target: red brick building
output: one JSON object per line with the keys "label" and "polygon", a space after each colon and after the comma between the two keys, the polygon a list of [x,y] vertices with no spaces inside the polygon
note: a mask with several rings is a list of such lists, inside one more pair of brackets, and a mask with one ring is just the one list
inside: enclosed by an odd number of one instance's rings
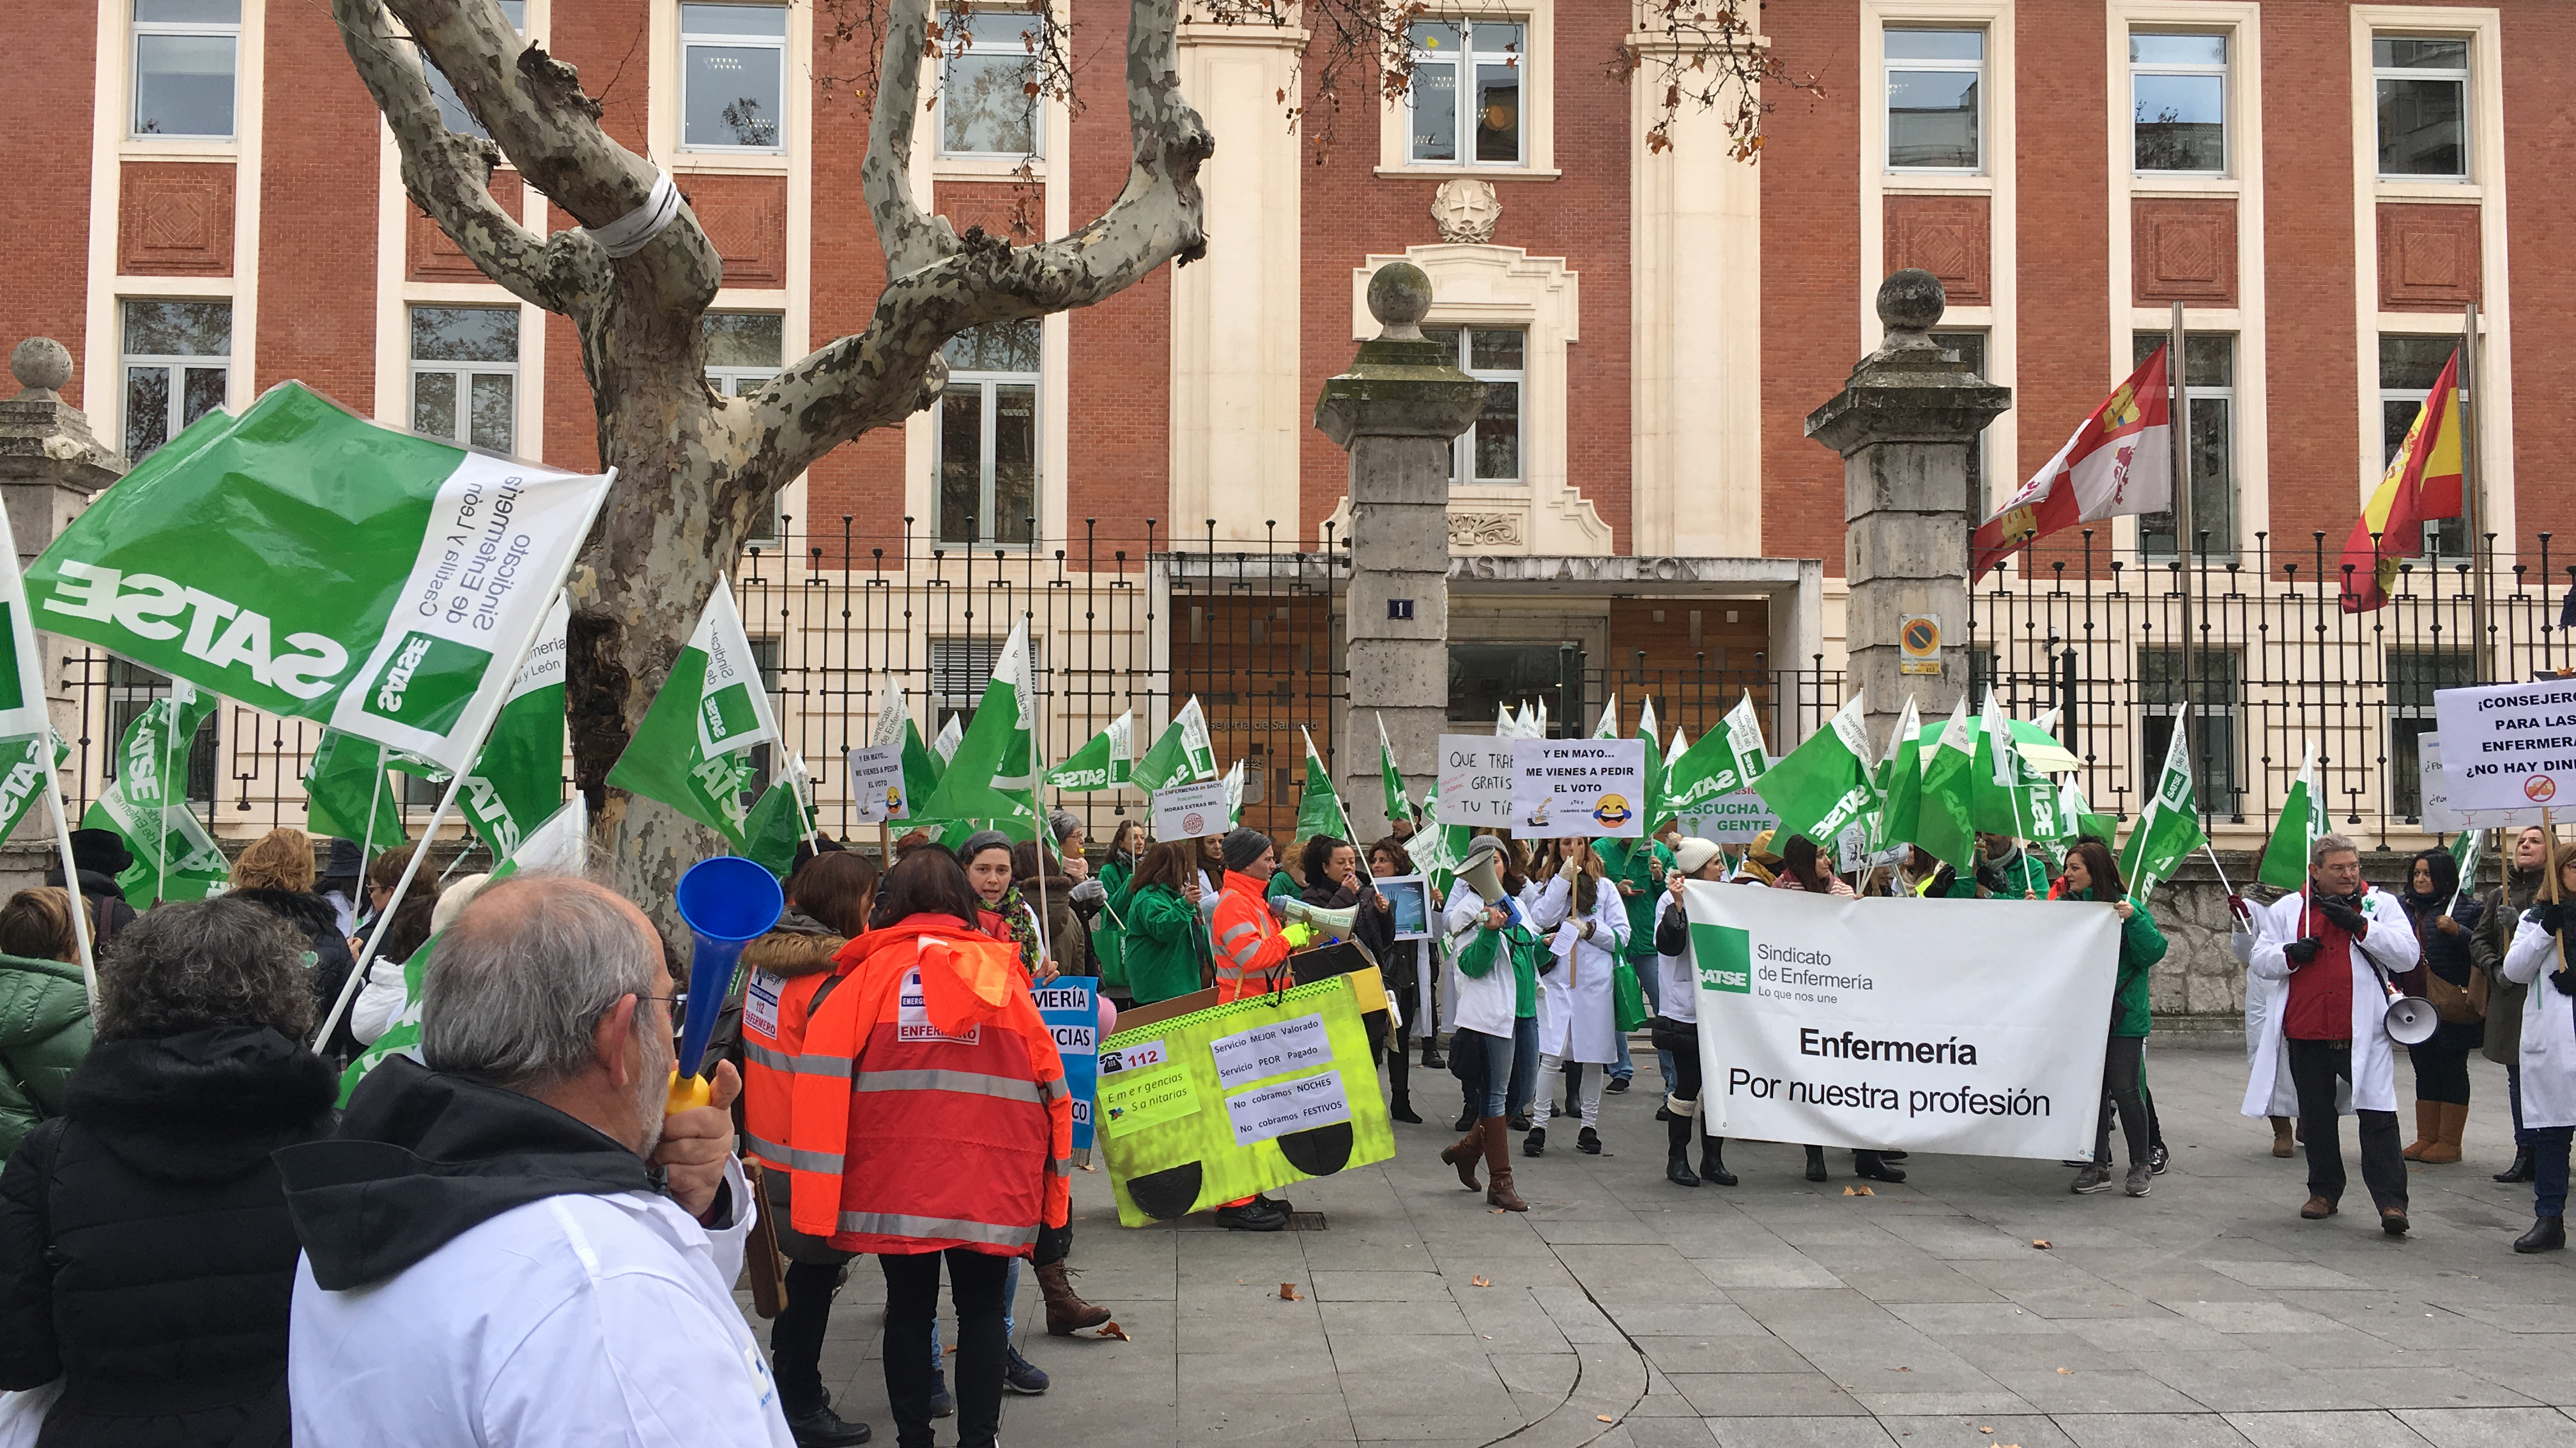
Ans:
{"label": "red brick building", "polygon": [[[1685,112],[1668,151],[1646,145],[1655,97],[1610,73],[1636,22],[1624,0],[1462,0],[1415,26],[1419,71],[1407,101],[1340,112],[1321,157],[1278,100],[1300,84],[1297,32],[1189,26],[1181,48],[1185,86],[1220,138],[1206,181],[1210,255],[1093,309],[959,342],[941,407],[835,454],[781,499],[791,557],[840,577],[839,623],[881,638],[838,667],[919,676],[936,699],[956,697],[994,620],[845,605],[862,573],[917,582],[931,550],[1000,559],[968,586],[1119,597],[1118,609],[1064,605],[1056,647],[1070,743],[1125,706],[1159,717],[1168,689],[1226,697],[1210,713],[1284,749],[1275,731],[1336,721],[1264,684],[1330,671],[1331,600],[1201,586],[1147,554],[1312,551],[1346,531],[1342,454],[1310,426],[1315,394],[1371,330],[1359,292],[1373,266],[1406,257],[1427,269],[1463,365],[1502,386],[1460,454],[1453,518],[1457,718],[1555,679],[1559,644],[1579,646],[1594,696],[1628,678],[1696,732],[1745,685],[1781,703],[1788,732],[1833,698],[1843,560],[1841,461],[1803,436],[1803,420],[1877,339],[1873,289],[1900,265],[1942,276],[1954,343],[2015,398],[1983,444],[1989,498],[2042,464],[2184,303],[2194,345],[2196,507],[2245,610],[2210,637],[2233,656],[2234,788],[2254,815],[2294,748],[2266,731],[2324,725],[2264,624],[2339,545],[2398,431],[2477,304],[2482,527],[2499,538],[2498,576],[2540,586],[2540,535],[2576,526],[2576,496],[2550,463],[2576,222],[2566,99],[2576,88],[2576,45],[2554,0],[2476,7],[2285,0],[1806,0],[1761,11],[1773,53],[1823,92],[1776,91],[1759,164],[1731,161],[1716,118]],[[24,118],[1,142],[17,245],[0,285],[0,333],[60,337],[80,364],[70,395],[135,456],[203,409],[295,377],[378,417],[572,466],[594,459],[587,395],[568,324],[507,299],[402,197],[392,146],[322,9],[249,0],[102,0],[14,7],[4,71]],[[512,0],[514,20],[578,69],[617,137],[671,169],[724,258],[709,377],[731,391],[865,321],[882,272],[859,187],[869,57],[833,41],[830,5],[660,0]],[[990,16],[916,132],[915,180],[956,223],[1059,232],[1104,208],[1126,177],[1122,7],[1097,0],[1072,10],[1084,106],[1020,104],[1018,20]],[[2046,633],[2076,641],[2107,795],[2122,792],[2158,709],[2150,606],[2113,605],[2110,560],[2169,557],[2173,536],[2126,520],[2041,555],[2094,573]],[[2343,680],[2374,712],[2343,751],[2370,806],[2402,816],[2413,752],[2403,691],[2447,665],[2376,649]],[[772,608],[783,669],[816,656],[810,595]],[[2046,677],[2057,665],[1997,614],[1999,678]],[[505,174],[495,188],[541,230],[571,223]],[[838,718],[871,706],[820,688],[804,709]]]}

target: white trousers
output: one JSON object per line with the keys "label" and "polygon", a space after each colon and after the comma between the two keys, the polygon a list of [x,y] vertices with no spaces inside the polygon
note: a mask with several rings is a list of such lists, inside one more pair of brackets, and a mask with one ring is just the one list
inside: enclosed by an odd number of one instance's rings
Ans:
{"label": "white trousers", "polygon": [[[1553,1115],[1563,1084],[1565,1060],[1557,1055],[1542,1053],[1534,1109],[1534,1125],[1543,1126]],[[1600,1104],[1609,1068],[1602,1064],[1576,1062],[1581,1071],[1576,1093],[1576,1105],[1581,1125],[1597,1129]]]}

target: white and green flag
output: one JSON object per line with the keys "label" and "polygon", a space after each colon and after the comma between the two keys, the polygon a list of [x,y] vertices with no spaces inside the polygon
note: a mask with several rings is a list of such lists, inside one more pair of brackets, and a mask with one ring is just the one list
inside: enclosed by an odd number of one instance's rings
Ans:
{"label": "white and green flag", "polygon": [[294,382],[279,382],[237,417],[213,411],[155,452],[69,524],[28,573],[27,595],[42,628],[92,644],[207,691],[280,716],[306,719],[419,755],[451,771],[467,768],[612,481],[456,447],[358,417]]}
{"label": "white and green flag", "polygon": [[660,802],[722,833],[738,852],[745,842],[748,812],[742,798],[756,777],[751,749],[779,738],[775,719],[726,577],[720,572],[694,632],[675,659],[661,688],[605,783]]}
{"label": "white and green flag", "polygon": [[2032,837],[2026,817],[2022,775],[2010,731],[2010,722],[2001,710],[1993,688],[1988,687],[1974,739],[1976,768],[1971,777],[1972,819],[1979,831],[2019,839]]}
{"label": "white and green flag", "polygon": [[1105,729],[1047,773],[1047,783],[1063,792],[1089,792],[1128,784],[1133,771],[1133,710],[1124,712]]}
{"label": "white and green flag", "polygon": [[953,761],[963,737],[962,715],[951,714],[929,746],[942,771]]}
{"label": "white and green flag", "polygon": [[1017,623],[998,657],[969,724],[929,801],[916,806],[914,818],[949,822],[948,834],[957,843],[976,828],[996,828],[1016,839],[1034,839],[1036,816],[1033,757],[1034,699],[1026,618]]}
{"label": "white and green flag", "polygon": [[1380,774],[1386,814],[1391,825],[1398,821],[1415,821],[1418,825],[1420,817],[1407,794],[1400,769],[1384,726],[1382,714],[1376,719],[1380,738]]}
{"label": "white and green flag", "polygon": [[[1614,690],[1604,701],[1603,708],[1591,737],[1598,739],[1615,739],[1620,737],[1619,727],[1620,707],[1617,694]],[[1522,737],[1543,737],[1543,735],[1526,734]]]}
{"label": "white and green flag", "polygon": [[1318,835],[1328,835],[1356,845],[1346,811],[1335,790],[1325,763],[1313,744],[1310,731],[1301,727],[1306,770],[1292,837],[1303,840]]}
{"label": "white and green flag", "polygon": [[70,746],[59,733],[48,728],[44,734],[0,740],[0,841],[10,837],[35,801],[44,794],[45,742],[51,740],[51,768],[59,770],[70,755]]}
{"label": "white and green flag", "polygon": [[44,794],[48,750],[53,752],[52,766],[59,767],[66,747],[50,726],[40,652],[36,644],[15,544],[4,512],[0,512],[0,614],[5,614],[5,626],[0,626],[0,647],[6,647],[10,657],[0,664],[0,841],[8,838],[38,795]]}
{"label": "white and green flag", "polygon": [[1667,769],[1665,809],[1670,813],[1688,813],[1708,801],[1750,786],[1766,771],[1768,761],[1758,712],[1747,691],[1715,730],[1675,754]]}
{"label": "white and green flag", "polygon": [[2119,865],[2132,903],[2145,903],[2158,885],[2170,877],[2181,861],[2207,842],[2200,823],[2184,730],[2174,729],[2155,793],[2148,799],[2122,851]]}
{"label": "white and green flag", "polygon": [[[2458,884],[2453,901],[2445,909],[2444,913],[2456,916],[2461,898],[2476,899],[2486,832],[2478,829],[2467,829],[2455,836],[2449,847],[2457,867]],[[5,837],[5,831],[0,831],[0,837]]]}
{"label": "white and green flag", "polygon": [[1780,817],[1776,840],[1798,834],[1829,846],[1843,830],[1880,805],[1873,780],[1872,751],[1865,734],[1862,694],[1858,690],[1824,728],[1817,731],[1758,779],[1753,787]]}
{"label": "white and green flag", "polygon": [[459,803],[468,823],[498,859],[510,856],[528,829],[554,815],[563,801],[569,613],[567,601],[558,593],[533,647],[460,791]]}
{"label": "white and green flag", "polygon": [[1197,697],[1192,696],[1133,767],[1131,782],[1147,794],[1176,785],[1200,782],[1218,777],[1211,734]]}
{"label": "white and green flag", "polygon": [[[112,828],[124,837],[137,862],[119,877],[121,886],[135,894],[129,880],[139,882],[143,899],[184,900],[203,898],[205,882],[193,877],[202,874],[213,844],[187,807],[185,782],[195,735],[219,701],[176,678],[167,694],[139,712],[117,747],[117,776],[83,818],[83,828]],[[215,885],[224,879],[223,856],[214,850]]]}
{"label": "white and green flag", "polygon": [[193,901],[221,891],[228,885],[229,869],[225,856],[183,800],[155,808],[138,805],[127,795],[124,780],[111,781],[83,817],[82,828],[111,830],[124,840],[134,862],[117,876],[118,885],[131,901]]}
{"label": "white and green flag", "polygon": [[1909,694],[1892,733],[1890,745],[1876,766],[1875,782],[1882,798],[1872,841],[1875,850],[1910,842],[1919,829],[1923,795],[1923,739],[1916,699]]}
{"label": "white and green flag", "polygon": [[315,835],[359,841],[368,855],[399,848],[407,842],[399,788],[387,775],[387,749],[374,742],[327,729],[321,735],[304,780],[307,808],[307,831]]}
{"label": "white and green flag", "polygon": [[2307,882],[2311,849],[2316,839],[2325,832],[2326,812],[2317,793],[2314,741],[2309,742],[2299,774],[2284,799],[2271,836],[2258,865],[2257,876],[2259,883],[2286,890],[2297,890]]}
{"label": "white and green flag", "polygon": [[1910,833],[1890,838],[1917,845],[1964,876],[1973,873],[1975,861],[1975,837],[1972,801],[1973,777],[1976,767],[1972,725],[1968,722],[1964,692],[1924,753],[1920,803]]}
{"label": "white and green flag", "polygon": [[1245,762],[1239,759],[1228,768],[1223,780],[1230,829],[1240,825],[1244,806],[1245,784]]}
{"label": "white and green flag", "polygon": [[[550,869],[580,874],[587,857],[587,818],[584,800],[578,793],[521,837],[519,846],[492,870],[487,885],[526,869]],[[419,1059],[424,972],[439,937],[433,934],[401,966],[407,997],[382,1034],[343,1071],[339,1103],[344,1107],[360,1079],[388,1056],[401,1053]]]}
{"label": "white and green flag", "polygon": [[934,755],[924,742],[909,714],[907,692],[899,685],[890,683],[870,741],[874,748],[901,747],[903,790],[907,818],[911,804],[929,800],[944,770],[945,756]]}

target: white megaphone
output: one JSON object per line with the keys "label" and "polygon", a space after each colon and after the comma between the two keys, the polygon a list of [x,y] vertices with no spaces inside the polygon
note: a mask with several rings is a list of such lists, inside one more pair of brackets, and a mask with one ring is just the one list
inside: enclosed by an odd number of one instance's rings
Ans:
{"label": "white megaphone", "polygon": [[2434,1035],[2440,1023],[2436,1010],[2427,999],[2394,993],[2392,986],[2392,997],[2384,1018],[2384,1030],[2393,1041],[2410,1046],[2423,1043]]}
{"label": "white megaphone", "polygon": [[1288,921],[1308,923],[1325,932],[1344,937],[1351,935],[1358,913],[1357,907],[1335,910],[1317,906],[1291,895],[1281,897],[1280,912]]}
{"label": "white megaphone", "polygon": [[1458,876],[1488,905],[1498,904],[1506,898],[1507,893],[1503,885],[1499,869],[1499,851],[1482,851],[1471,853],[1468,862],[1459,869]]}

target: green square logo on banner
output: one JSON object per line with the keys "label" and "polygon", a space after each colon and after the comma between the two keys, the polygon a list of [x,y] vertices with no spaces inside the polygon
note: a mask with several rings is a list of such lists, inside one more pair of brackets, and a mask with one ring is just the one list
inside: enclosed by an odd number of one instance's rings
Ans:
{"label": "green square logo on banner", "polygon": [[365,713],[427,732],[442,733],[455,726],[480,685],[493,657],[490,652],[414,629],[403,640],[367,700]]}
{"label": "green square logo on banner", "polygon": [[760,727],[759,715],[751,699],[749,684],[737,682],[721,688],[702,699],[705,732],[712,746],[720,748],[731,739],[756,732]]}
{"label": "green square logo on banner", "polygon": [[1749,931],[1741,928],[1709,925],[1694,921],[1688,926],[1703,983],[1711,990],[1749,995],[1751,987],[1751,952]]}

